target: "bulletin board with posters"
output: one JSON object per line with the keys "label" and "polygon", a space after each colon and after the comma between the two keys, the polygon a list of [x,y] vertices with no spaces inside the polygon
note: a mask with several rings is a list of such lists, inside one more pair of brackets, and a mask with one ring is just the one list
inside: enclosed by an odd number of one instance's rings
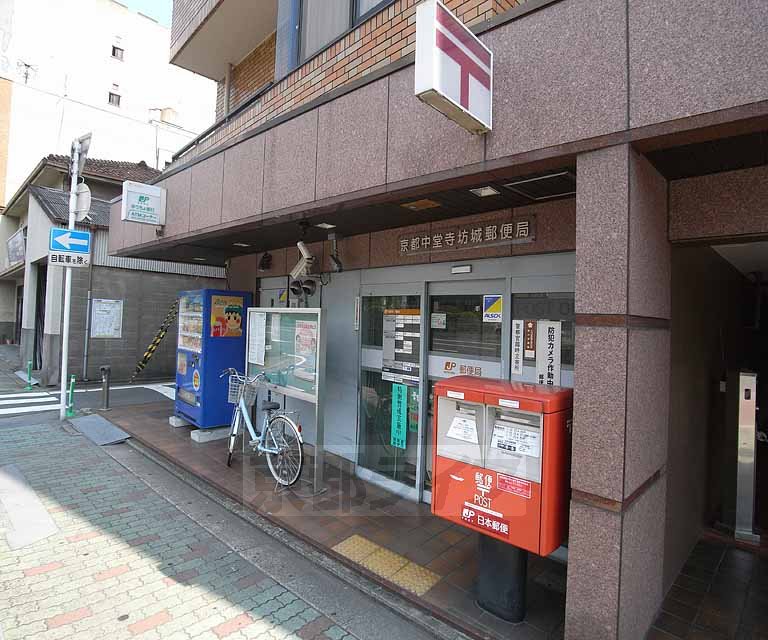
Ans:
{"label": "bulletin board with posters", "polygon": [[316,457],[315,480],[315,490],[319,489],[322,472],[322,458],[324,438],[323,419],[323,389],[325,374],[325,328],[321,308],[294,308],[267,307],[247,309],[246,371],[249,378],[263,372],[266,377],[264,387],[273,392],[314,404],[316,431],[315,453]]}
{"label": "bulletin board with posters", "polygon": [[321,379],[321,365],[324,360],[322,314],[320,309],[288,308],[250,308],[248,312],[246,359],[248,376],[253,376],[259,373],[265,373],[270,387],[279,393],[310,402],[316,403]]}

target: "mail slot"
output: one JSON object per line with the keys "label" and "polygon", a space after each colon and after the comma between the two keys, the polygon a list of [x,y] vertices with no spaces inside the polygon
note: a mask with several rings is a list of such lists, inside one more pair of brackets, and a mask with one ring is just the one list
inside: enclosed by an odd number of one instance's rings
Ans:
{"label": "mail slot", "polygon": [[570,445],[573,394],[571,389],[462,376],[439,381],[434,389],[436,403],[434,437],[432,512],[436,515],[539,555],[548,555],[562,544],[567,531]]}

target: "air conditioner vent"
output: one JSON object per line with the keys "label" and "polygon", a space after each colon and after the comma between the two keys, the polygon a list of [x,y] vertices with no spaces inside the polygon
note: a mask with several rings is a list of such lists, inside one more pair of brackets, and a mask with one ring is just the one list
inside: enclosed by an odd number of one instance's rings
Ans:
{"label": "air conditioner vent", "polygon": [[574,195],[576,191],[576,178],[569,170],[555,173],[531,177],[522,177],[504,185],[508,189],[535,201],[540,201]]}

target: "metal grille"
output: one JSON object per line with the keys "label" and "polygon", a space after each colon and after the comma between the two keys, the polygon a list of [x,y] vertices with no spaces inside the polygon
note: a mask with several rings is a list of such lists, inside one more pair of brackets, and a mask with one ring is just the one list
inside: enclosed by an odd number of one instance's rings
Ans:
{"label": "metal grille", "polygon": [[238,404],[240,399],[241,393],[245,394],[245,400],[246,406],[252,406],[256,399],[258,390],[256,385],[254,384],[247,385],[239,376],[230,375],[229,379],[228,396],[228,402],[232,404]]}

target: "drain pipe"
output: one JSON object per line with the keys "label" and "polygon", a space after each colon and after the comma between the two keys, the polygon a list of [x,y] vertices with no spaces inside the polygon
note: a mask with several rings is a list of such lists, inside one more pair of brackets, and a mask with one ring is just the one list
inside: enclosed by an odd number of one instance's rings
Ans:
{"label": "drain pipe", "polygon": [[87,295],[86,318],[84,344],[84,348],[82,368],[82,377],[83,381],[88,382],[88,376],[89,344],[90,340],[91,322],[92,291],[93,277],[93,262],[92,260],[88,267],[89,271],[89,281]]}

